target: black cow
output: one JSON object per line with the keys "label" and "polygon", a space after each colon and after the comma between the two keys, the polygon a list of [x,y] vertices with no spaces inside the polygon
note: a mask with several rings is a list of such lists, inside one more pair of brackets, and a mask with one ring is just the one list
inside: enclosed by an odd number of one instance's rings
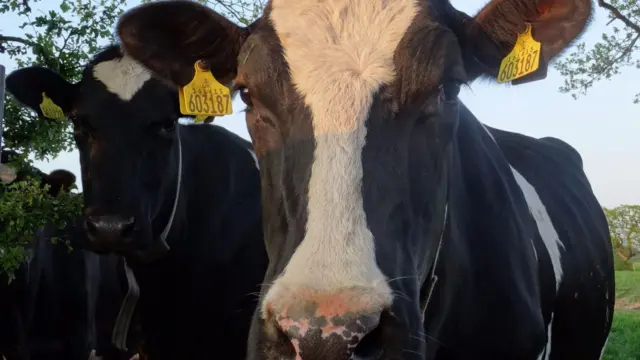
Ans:
{"label": "black cow", "polygon": [[539,62],[539,70],[513,82],[524,82],[542,78],[547,64],[584,31],[592,12],[591,0],[492,0],[474,18],[458,11],[446,0],[338,0],[326,1],[270,0],[259,20],[241,28],[213,11],[192,1],[163,1],[136,7],[120,17],[117,33],[127,53],[176,86],[184,86],[191,80],[195,61],[208,62],[216,79],[233,79],[247,107],[246,118],[261,167],[265,237],[270,263],[249,343],[249,359],[533,359],[598,360],[610,330],[615,299],[612,254],[606,219],[586,178],[578,153],[570,146],[553,138],[537,139],[485,128],[458,100],[459,87],[482,76],[496,79],[500,65],[529,24],[540,49],[525,43],[529,55],[510,65],[518,71]]}
{"label": "black cow", "polygon": [[[0,274],[0,320],[0,359],[3,355],[7,360],[29,359],[29,352],[26,320],[32,309],[27,306],[29,299],[29,278],[30,262],[21,264],[20,268],[15,273],[11,282],[6,273]],[[8,186],[15,182],[24,181],[30,176],[40,180],[40,187],[49,186],[48,194],[55,196],[61,191],[67,191],[75,182],[75,175],[65,170],[57,170],[47,174],[35,168],[30,169],[21,169],[15,172],[16,177],[9,183],[4,185]],[[0,163],[4,165],[13,161],[20,154],[11,150],[1,150]],[[34,245],[37,246],[40,242],[34,231]],[[11,191],[3,186],[0,192]]]}
{"label": "black cow", "polygon": [[123,254],[140,287],[138,309],[148,359],[244,359],[247,335],[266,267],[267,257],[262,236],[259,172],[250,143],[221,127],[209,125],[187,126],[177,123],[180,116],[177,91],[157,79],[114,44],[100,53],[86,66],[80,83],[70,84],[51,70],[35,67],[15,71],[6,78],[7,89],[17,100],[41,114],[39,106],[45,93],[67,114],[73,123],[81,163],[87,232],[90,240],[86,247],[96,252]]}
{"label": "black cow", "polygon": [[[111,342],[114,323],[127,290],[122,259],[114,255],[100,256],[77,249],[80,245],[86,242],[82,224],[78,227],[78,218],[68,219],[65,228],[59,230],[50,223],[35,232],[34,241],[29,262],[22,264],[16,275],[16,279],[9,284],[5,273],[0,280],[0,301],[4,310],[0,315],[0,356],[4,355],[8,359],[87,359],[90,349],[95,347],[104,360],[118,360],[131,358],[138,337],[134,330],[130,334],[131,351],[120,351]],[[55,170],[47,174],[34,167],[17,170],[14,182],[22,181],[30,177],[39,179],[41,188],[48,185],[50,196],[57,196],[61,191],[68,192],[76,180],[75,175],[66,170]],[[2,164],[10,162],[20,154],[11,150],[2,150]],[[69,252],[65,242],[76,249]],[[52,236],[60,240],[55,244],[51,243]]]}
{"label": "black cow", "polygon": [[[95,256],[81,251],[69,251],[63,240],[68,240],[72,225],[69,221],[69,226],[63,230],[58,230],[50,222],[44,229],[34,230],[34,240],[30,250],[30,260],[20,266],[13,281],[9,283],[6,273],[0,277],[0,300],[3,309],[0,324],[0,353],[8,359],[86,359],[92,340],[89,330],[91,326],[91,317],[90,300],[87,295],[92,282],[96,278],[91,275],[91,263],[95,264]],[[18,170],[14,182],[26,180],[29,176],[40,180],[40,187],[49,186],[48,192],[52,197],[63,191],[67,192],[75,183],[76,177],[68,170],[56,170],[46,174],[36,168],[31,167]],[[19,153],[9,150],[2,150],[2,164],[9,163]],[[53,245],[50,240],[53,235],[61,240]]]}

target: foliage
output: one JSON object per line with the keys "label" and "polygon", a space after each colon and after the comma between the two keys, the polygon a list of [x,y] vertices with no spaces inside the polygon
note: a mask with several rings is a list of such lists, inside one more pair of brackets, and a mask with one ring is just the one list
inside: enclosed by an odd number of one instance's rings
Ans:
{"label": "foliage", "polygon": [[614,269],[617,271],[630,271],[634,270],[634,266],[632,262],[631,261],[622,259],[619,255],[615,254],[614,255]]}
{"label": "foliage", "polygon": [[[248,25],[260,15],[266,3],[266,0],[195,0],[200,3],[206,5],[235,22],[241,24]],[[140,2],[145,3],[152,2],[152,0],[143,0]]]}
{"label": "foliage", "polygon": [[609,225],[612,244],[616,253],[623,260],[627,260],[640,252],[640,205],[622,205],[612,209],[604,209]]}
{"label": "foliage", "polygon": [[71,214],[78,214],[82,205],[82,198],[78,194],[62,192],[55,197],[51,196],[47,192],[49,185],[45,185],[44,189],[40,189],[40,180],[34,177],[30,177],[25,180],[15,182],[3,189],[2,199],[0,203],[0,254],[0,273],[4,271],[8,273],[10,278],[18,268],[21,262],[26,259],[27,254],[24,248],[32,243],[35,234],[34,229],[41,229],[49,222],[60,229],[64,227]]}
{"label": "foliage", "polygon": [[[598,0],[598,5],[608,11],[608,25],[612,25],[610,31],[602,34],[602,39],[589,49],[584,42],[578,44],[575,50],[564,59],[557,62],[556,67],[565,78],[565,82],[560,91],[566,93],[570,93],[576,100],[579,95],[583,95],[598,81],[605,79],[610,79],[614,76],[620,74],[622,70],[629,71],[640,69],[640,25],[640,2],[636,0],[612,0],[608,3],[603,0]],[[640,92],[634,96],[634,103],[640,103]]]}
{"label": "foliage", "polygon": [[[0,17],[5,18],[10,15],[19,16],[22,22],[16,29],[0,28],[0,53],[8,55],[20,67],[35,65],[51,68],[69,81],[79,81],[84,64],[106,43],[114,40],[113,29],[115,22],[124,9],[125,0],[63,0],[59,2],[34,0],[0,0]],[[13,184],[0,193],[0,271],[13,272],[26,255],[23,247],[30,243],[36,231],[50,221],[60,228],[67,219],[78,214],[81,206],[81,196],[74,194],[62,194],[55,199],[39,186],[39,179],[33,178]],[[39,160],[51,158],[63,151],[71,151],[74,145],[69,122],[42,120],[32,112],[19,106],[7,95],[5,99],[3,146],[34,157]],[[30,166],[26,158],[14,165],[24,170]],[[47,10],[33,9],[32,6],[40,8],[47,6]]]}
{"label": "foliage", "polygon": [[[24,21],[15,32],[24,32],[23,36],[0,33],[0,53],[5,53],[21,67],[36,65],[44,66],[53,69],[68,81],[76,81],[80,78],[83,65],[100,49],[101,41],[113,39],[112,32],[114,23],[122,12],[125,0],[61,0],[57,10],[34,12],[30,5],[39,1],[0,0],[0,15],[4,17],[8,14],[19,15]],[[34,113],[20,108],[8,95],[6,101],[3,144],[13,149],[34,154],[40,160],[54,156],[63,151],[69,151],[74,148],[68,122],[39,121]]]}

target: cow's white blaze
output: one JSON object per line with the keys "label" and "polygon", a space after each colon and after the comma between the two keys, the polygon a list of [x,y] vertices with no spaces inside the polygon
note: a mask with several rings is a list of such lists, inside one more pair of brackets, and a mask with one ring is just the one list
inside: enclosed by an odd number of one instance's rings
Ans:
{"label": "cow's white blaze", "polygon": [[355,287],[369,289],[370,306],[389,306],[392,298],[390,288],[376,262],[373,236],[367,225],[361,192],[363,173],[361,154],[365,144],[366,122],[374,96],[379,88],[395,79],[393,56],[399,42],[419,10],[415,0],[376,1],[366,0],[327,0],[323,1],[273,0],[270,19],[282,44],[294,86],[302,95],[311,112],[316,145],[309,183],[307,227],[305,237],[294,253],[281,277],[275,282],[266,297],[265,304],[285,296],[282,290],[304,288],[329,293],[339,289]]}
{"label": "cow's white blaze", "polygon": [[108,91],[115,94],[121,99],[125,101],[130,101],[133,97],[151,77],[151,72],[129,56],[125,56],[96,64],[93,68],[93,76],[105,85]]}
{"label": "cow's white blaze", "polygon": [[535,220],[540,235],[550,256],[556,281],[556,290],[558,290],[563,276],[560,248],[564,246],[560,240],[558,235],[545,207],[534,187],[515,169],[511,167],[513,173],[516,181],[524,194],[529,210]]}

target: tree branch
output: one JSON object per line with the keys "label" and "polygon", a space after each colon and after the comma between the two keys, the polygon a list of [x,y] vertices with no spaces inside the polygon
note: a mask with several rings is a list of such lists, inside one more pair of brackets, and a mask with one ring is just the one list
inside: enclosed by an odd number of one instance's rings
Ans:
{"label": "tree branch", "polygon": [[589,87],[601,76],[610,70],[611,68],[634,50],[635,45],[640,38],[640,30],[637,36],[635,36],[627,46],[622,49],[620,49],[617,56],[612,57],[610,61],[601,67],[599,71],[595,71],[588,81],[585,86]]}
{"label": "tree branch", "polygon": [[4,36],[0,34],[0,44],[1,44],[5,42],[16,42],[21,43],[25,45],[33,47],[37,45],[35,42],[20,37],[8,36]]}
{"label": "tree branch", "polygon": [[627,26],[632,29],[640,35],[640,26],[636,24],[627,17],[620,12],[617,8],[603,0],[598,0],[598,5],[603,8],[607,9],[613,17],[623,22]]}

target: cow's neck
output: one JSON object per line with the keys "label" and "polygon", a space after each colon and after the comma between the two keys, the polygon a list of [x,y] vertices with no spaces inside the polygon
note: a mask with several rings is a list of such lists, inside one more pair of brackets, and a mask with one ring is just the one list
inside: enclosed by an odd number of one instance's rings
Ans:
{"label": "cow's neck", "polygon": [[493,340],[487,340],[487,334],[498,335],[506,353],[518,353],[510,347],[526,345],[530,340],[518,325],[535,317],[530,313],[540,308],[534,303],[539,300],[536,273],[536,258],[531,244],[532,232],[523,220],[528,216],[528,209],[513,178],[509,165],[495,143],[479,121],[462,105],[459,124],[454,142],[449,185],[448,219],[436,275],[439,280],[426,313],[425,332],[440,341],[443,348],[458,349],[473,349],[474,354],[482,354],[485,346],[494,346]]}

